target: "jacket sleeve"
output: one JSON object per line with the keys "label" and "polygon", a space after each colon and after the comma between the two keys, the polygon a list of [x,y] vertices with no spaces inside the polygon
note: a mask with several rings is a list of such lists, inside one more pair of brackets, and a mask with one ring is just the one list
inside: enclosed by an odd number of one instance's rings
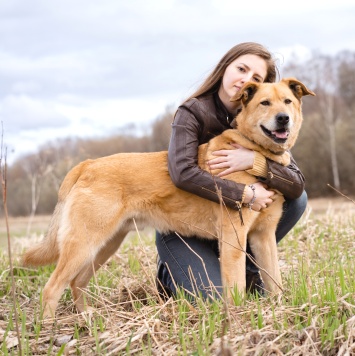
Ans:
{"label": "jacket sleeve", "polygon": [[266,159],[267,169],[267,177],[258,177],[259,180],[268,185],[268,187],[276,189],[282,193],[286,198],[291,199],[296,199],[300,197],[303,192],[305,188],[305,180],[304,176],[298,167],[293,157],[291,155],[291,163],[286,167],[268,159]]}
{"label": "jacket sleeve", "polygon": [[179,188],[203,198],[219,203],[216,186],[221,190],[223,199],[226,205],[231,208],[236,209],[242,201],[245,185],[226,180],[213,176],[209,173],[201,169],[198,165],[198,155],[199,137],[203,129],[203,124],[188,107],[180,107],[176,113],[172,127],[172,134],[169,146],[168,155],[168,163],[169,173],[174,184]]}

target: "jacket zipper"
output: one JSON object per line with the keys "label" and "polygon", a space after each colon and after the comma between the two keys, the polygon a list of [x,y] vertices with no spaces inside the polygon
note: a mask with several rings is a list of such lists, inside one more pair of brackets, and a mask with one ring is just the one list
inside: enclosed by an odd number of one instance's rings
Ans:
{"label": "jacket zipper", "polygon": [[283,181],[289,184],[293,185],[294,183],[293,181],[289,180],[278,175],[274,174],[270,171],[268,173],[269,178],[271,179],[275,178],[279,180]]}

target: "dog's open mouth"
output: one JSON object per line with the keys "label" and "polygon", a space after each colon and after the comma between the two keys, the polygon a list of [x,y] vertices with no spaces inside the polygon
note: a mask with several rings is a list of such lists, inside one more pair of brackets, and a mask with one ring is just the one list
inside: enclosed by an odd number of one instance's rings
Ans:
{"label": "dog's open mouth", "polygon": [[279,129],[274,131],[271,131],[267,129],[263,126],[261,124],[261,127],[264,133],[277,143],[285,143],[287,140],[289,135],[289,131],[284,128]]}

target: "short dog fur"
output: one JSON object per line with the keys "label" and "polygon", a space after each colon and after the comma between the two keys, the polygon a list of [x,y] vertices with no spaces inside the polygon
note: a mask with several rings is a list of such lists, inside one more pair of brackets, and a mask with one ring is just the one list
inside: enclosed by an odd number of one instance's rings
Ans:
{"label": "short dog fur", "polygon": [[[267,290],[272,293],[279,292],[282,284],[278,263],[275,233],[277,225],[282,213],[283,196],[278,193],[270,207],[257,212],[241,206],[242,224],[239,211],[227,208],[222,214],[220,205],[176,188],[170,179],[167,166],[167,151],[150,153],[121,153],[93,160],[87,160],[74,167],[66,176],[59,190],[57,204],[46,235],[42,242],[28,250],[23,257],[23,265],[39,266],[56,263],[56,267],[43,291],[44,317],[54,316],[60,298],[65,288],[70,285],[77,309],[81,312],[90,309],[85,303],[83,292],[93,274],[119,247],[128,232],[135,228],[134,221],[139,229],[149,225],[161,232],[174,231],[183,236],[201,236],[213,239],[220,239],[220,258],[223,282],[227,292],[237,287],[238,291],[244,291],[246,284],[245,277],[246,243],[248,239],[260,270]],[[277,83],[248,83],[230,100],[240,102],[242,109],[236,118],[237,129],[229,129],[199,148],[199,164],[201,168],[208,170],[206,162],[213,157],[210,152],[221,149],[231,149],[230,142],[238,143],[284,165],[288,165],[291,159],[288,151],[294,145],[302,123],[301,100],[303,95],[316,95],[295,78],[286,78]],[[258,182],[255,177],[245,172],[235,172],[224,178],[248,184]],[[284,130],[285,138],[280,140],[271,133],[279,129]],[[211,174],[219,174],[218,169]]]}

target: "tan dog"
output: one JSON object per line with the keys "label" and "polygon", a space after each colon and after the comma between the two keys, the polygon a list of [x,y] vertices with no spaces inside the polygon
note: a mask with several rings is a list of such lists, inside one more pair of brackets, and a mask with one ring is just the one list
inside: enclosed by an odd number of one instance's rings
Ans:
{"label": "tan dog", "polygon": [[[175,231],[184,236],[201,236],[220,240],[221,254],[220,258],[223,281],[227,290],[237,287],[239,291],[245,291],[245,247],[248,238],[258,264],[262,269],[262,275],[267,291],[277,292],[282,284],[278,264],[275,233],[277,224],[282,214],[283,196],[278,194],[271,206],[259,212],[241,208],[244,225],[240,220],[240,211],[229,209],[222,214],[220,205],[176,188],[170,179],[167,166],[167,152],[149,153],[122,153],[93,160],[87,160],[74,167],[66,176],[59,190],[58,201],[46,237],[40,244],[29,249],[23,258],[24,264],[38,266],[57,262],[56,268],[43,290],[44,316],[54,316],[58,302],[66,286],[70,284],[77,309],[81,311],[87,310],[82,290],[86,288],[93,274],[118,248],[129,231],[135,229],[134,220],[138,227],[151,226],[161,232]],[[199,165],[207,170],[205,162],[212,158],[211,151],[231,148],[230,142],[238,143],[284,165],[288,165],[290,161],[288,150],[294,145],[302,122],[301,96],[315,94],[295,79],[289,78],[277,83],[247,83],[231,100],[241,102],[242,110],[237,117],[238,130],[228,130],[199,148]],[[225,178],[248,184],[255,183],[257,179],[245,172],[232,173]]]}

